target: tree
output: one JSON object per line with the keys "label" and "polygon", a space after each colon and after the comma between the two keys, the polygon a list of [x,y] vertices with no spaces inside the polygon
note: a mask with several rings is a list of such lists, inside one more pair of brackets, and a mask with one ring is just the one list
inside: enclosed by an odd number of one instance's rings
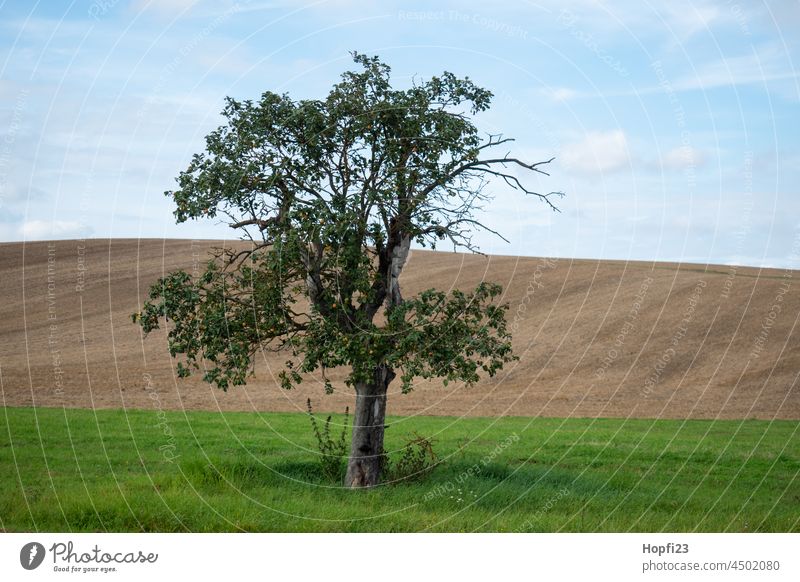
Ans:
{"label": "tree", "polygon": [[246,250],[217,249],[201,276],[194,278],[184,271],[173,272],[153,285],[141,311],[133,316],[147,334],[167,320],[169,348],[182,378],[203,367],[203,379],[224,390],[247,382],[259,350],[282,350],[288,358],[279,379],[285,389],[301,382],[303,374],[320,369],[328,390],[333,390],[325,371],[342,366],[350,367],[346,383],[355,390],[354,424],[345,484],[350,487],[374,486],[380,481],[387,389],[398,373],[405,393],[416,377],[475,383],[481,371],[492,376],[514,357],[505,318],[508,305],[499,303],[501,285],[483,281],[472,292],[427,290],[413,297],[403,297],[399,280],[412,242],[435,249],[438,242],[449,241],[454,247],[478,253],[471,236],[479,229],[488,230],[475,215],[490,198],[484,189],[498,179],[510,187],[537,198],[555,210],[551,197],[562,193],[540,194],[526,188],[512,170],[545,173],[541,167],[553,160],[530,164],[515,157],[487,155],[489,151],[513,140],[494,134],[482,140],[470,116],[489,108],[492,93],[448,72],[402,91],[390,87],[390,68],[376,57],[352,53],[359,70],[346,72],[324,100],[295,100],[267,91],[258,101],[227,99],[223,112],[226,123],[206,137],[206,152],[195,155],[177,180],[179,189],[165,193],[175,201],[177,222],[219,216],[251,243]]}

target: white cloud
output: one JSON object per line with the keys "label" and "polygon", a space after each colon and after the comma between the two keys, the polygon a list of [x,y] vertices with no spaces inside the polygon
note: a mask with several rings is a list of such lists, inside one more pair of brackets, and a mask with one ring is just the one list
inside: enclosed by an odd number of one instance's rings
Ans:
{"label": "white cloud", "polygon": [[11,203],[15,204],[27,201],[34,201],[46,199],[47,195],[41,188],[24,186],[16,183],[8,184],[0,180],[0,207],[5,203]]}
{"label": "white cloud", "polygon": [[712,4],[693,2],[688,6],[678,3],[664,3],[660,8],[656,8],[657,12],[681,44],[689,38],[700,32],[711,31],[712,27],[726,15],[719,7]]}
{"label": "white cloud", "polygon": [[578,27],[604,39],[615,40],[623,32],[633,37],[650,39],[656,36],[670,35],[678,42],[683,42],[699,32],[712,30],[721,25],[733,20],[732,11],[719,5],[719,0],[692,0],[688,2],[664,3],[651,3],[632,0],[619,0],[615,2],[599,2],[595,0],[541,0],[536,3],[557,15],[561,14],[561,22],[572,22],[571,26]]}
{"label": "white cloud", "polygon": [[611,172],[621,169],[630,163],[630,154],[626,134],[620,129],[606,132],[589,132],[582,141],[565,146],[561,158],[565,167],[582,173],[593,174]]}
{"label": "white cloud", "polygon": [[706,164],[708,158],[705,152],[689,146],[680,146],[667,151],[661,158],[660,168],[670,170],[682,170],[691,167],[700,167]]}
{"label": "white cloud", "polygon": [[92,229],[77,221],[63,221],[55,220],[51,221],[35,220],[31,220],[23,223],[18,231],[24,240],[41,240],[64,239],[82,237],[88,236],[92,231]]}
{"label": "white cloud", "polygon": [[579,95],[577,91],[563,87],[548,87],[540,90],[539,94],[544,96],[553,101],[558,102],[564,102],[574,98]]}
{"label": "white cloud", "polygon": [[673,90],[706,90],[721,87],[755,84],[765,84],[771,81],[797,78],[798,74],[787,57],[785,49],[780,43],[771,43],[752,48],[752,53],[736,56],[727,56],[722,59],[704,63],[696,67],[691,74],[677,80],[673,86]]}
{"label": "white cloud", "polygon": [[135,0],[130,8],[137,12],[142,12],[146,11],[151,12],[163,18],[186,14],[191,10],[198,0]]}

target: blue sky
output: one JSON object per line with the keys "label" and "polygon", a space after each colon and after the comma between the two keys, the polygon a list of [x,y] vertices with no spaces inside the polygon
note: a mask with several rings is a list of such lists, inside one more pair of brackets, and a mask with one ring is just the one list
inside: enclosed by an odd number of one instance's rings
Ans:
{"label": "blue sky", "polygon": [[480,129],[517,138],[512,153],[535,160],[555,156],[550,177],[529,182],[538,189],[566,191],[559,214],[500,186],[483,220],[507,236],[509,244],[488,235],[478,238],[487,253],[800,267],[800,81],[796,64],[800,56],[800,4],[795,1],[614,2],[603,5],[577,0],[496,3],[480,2],[403,3],[338,0],[314,2],[97,0],[93,2],[4,2],[0,11],[0,241],[96,237],[232,238],[235,232],[211,222],[175,225],[170,200],[163,195],[194,153],[202,150],[204,136],[219,124],[223,97],[254,98],[267,89],[299,97],[322,97],[341,72],[351,66],[348,50],[377,54],[392,66],[396,86],[446,70],[469,77],[496,93],[492,109],[475,119]]}

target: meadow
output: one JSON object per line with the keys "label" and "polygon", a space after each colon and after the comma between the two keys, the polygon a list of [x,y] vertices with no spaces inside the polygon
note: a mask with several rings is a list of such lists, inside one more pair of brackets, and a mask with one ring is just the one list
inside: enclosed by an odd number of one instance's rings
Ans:
{"label": "meadow", "polygon": [[346,490],[319,475],[317,450],[306,414],[141,410],[104,410],[8,407],[0,409],[0,527],[6,531],[218,532],[226,531],[311,532],[508,532],[646,532],[669,531],[736,532],[800,532],[800,442],[797,421],[596,419],[523,418],[390,417],[387,432],[387,450],[394,451],[415,433],[431,438],[441,463],[424,478],[360,491]]}

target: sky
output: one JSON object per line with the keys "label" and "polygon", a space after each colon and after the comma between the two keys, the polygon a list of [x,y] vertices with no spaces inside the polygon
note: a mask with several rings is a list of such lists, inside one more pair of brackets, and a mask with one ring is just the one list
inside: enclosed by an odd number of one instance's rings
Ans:
{"label": "sky", "polygon": [[379,2],[343,0],[308,2],[245,0],[98,0],[66,2],[0,2],[0,241],[119,237],[232,239],[238,233],[212,220],[175,225],[171,200],[164,195],[194,153],[202,152],[205,135],[220,125],[224,96],[254,100],[267,90],[298,98],[323,98],[342,72],[353,67],[350,51],[378,55],[391,66],[396,87],[449,70],[494,92],[492,108],[474,118],[481,131],[516,138],[509,152],[534,162],[554,157],[549,174],[528,181],[537,191],[564,191],[557,214],[535,199],[493,184],[494,200],[480,218],[510,242],[485,233],[476,238],[484,252],[491,254],[686,262],[800,268],[800,52],[800,3],[793,1],[588,2],[583,0],[492,2]]}

